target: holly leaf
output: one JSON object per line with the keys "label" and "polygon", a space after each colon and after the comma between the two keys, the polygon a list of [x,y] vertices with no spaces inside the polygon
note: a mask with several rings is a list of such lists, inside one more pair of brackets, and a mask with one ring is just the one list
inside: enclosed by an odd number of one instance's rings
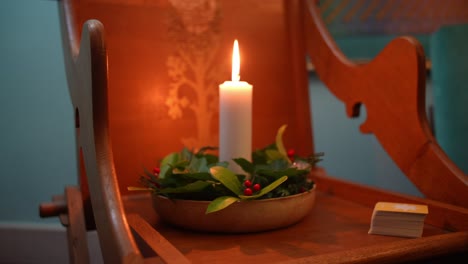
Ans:
{"label": "holly leaf", "polygon": [[213,179],[212,175],[208,172],[197,172],[193,173],[187,173],[173,174],[171,175],[175,178],[179,178],[190,182],[193,182],[197,180],[208,181],[213,181]]}
{"label": "holly leaf", "polygon": [[238,178],[233,172],[226,168],[221,166],[215,166],[211,168],[210,167],[210,172],[214,178],[221,182],[224,186],[233,192],[234,194],[239,195],[242,193],[242,186]]}
{"label": "holly leaf", "polygon": [[190,162],[189,160],[184,160],[186,159],[175,162],[177,163],[171,164],[170,164],[174,171],[176,171],[178,173],[185,172],[185,173],[187,172],[187,168]]}
{"label": "holly leaf", "polygon": [[177,152],[173,152],[164,157],[161,163],[160,167],[162,167],[166,165],[167,164],[176,164],[180,159],[180,154]]}
{"label": "holly leaf", "polygon": [[272,149],[267,149],[269,150],[265,150],[265,153],[269,161],[276,160],[284,159],[284,156],[280,151]]}
{"label": "holly leaf", "polygon": [[172,173],[172,165],[175,164],[180,161],[180,154],[176,152],[174,152],[165,156],[161,162],[160,167],[160,169],[159,178],[163,179],[167,176]]}
{"label": "holly leaf", "polygon": [[168,194],[171,193],[183,193],[194,192],[198,192],[209,186],[213,184],[211,182],[203,181],[199,181],[201,180],[194,182],[189,184],[178,187],[169,187],[158,190],[158,193]]}
{"label": "holly leaf", "polygon": [[194,156],[190,162],[189,166],[188,168],[190,172],[208,172],[208,164],[206,158],[203,157],[199,158],[195,156]]}
{"label": "holly leaf", "polygon": [[193,155],[192,153],[188,148],[184,147],[180,153],[179,153],[181,161],[182,160],[191,160],[191,159]]}
{"label": "holly leaf", "polygon": [[264,195],[270,192],[276,188],[288,179],[288,176],[284,176],[280,178],[273,182],[269,185],[261,189],[259,193],[250,196],[240,195],[238,196],[242,199],[247,200],[255,199]]}
{"label": "holly leaf", "polygon": [[218,147],[212,146],[204,146],[199,149],[195,155],[208,155],[204,153],[207,151],[209,151],[212,150],[210,151],[218,150]]}
{"label": "holly leaf", "polygon": [[285,169],[278,170],[264,169],[257,169],[257,173],[260,175],[268,176],[276,178],[278,178],[285,175],[291,177],[299,175],[303,175],[309,172],[307,171],[309,170],[299,170],[296,168],[289,168]]}
{"label": "holly leaf", "polygon": [[283,134],[287,126],[288,125],[284,125],[279,128],[279,129],[276,136],[276,144],[278,151],[283,157],[283,159],[287,160],[289,164],[290,163],[291,163],[290,159],[289,159],[285,148],[282,140],[283,136]]}
{"label": "holly leaf", "polygon": [[172,173],[172,166],[171,168],[170,164],[165,163],[167,164],[161,165],[160,169],[159,178],[161,179],[165,179],[168,175]]}
{"label": "holly leaf", "polygon": [[246,172],[252,174],[254,173],[254,166],[251,162],[244,158],[237,158],[233,159],[235,162],[237,164]]}
{"label": "holly leaf", "polygon": [[221,210],[238,201],[240,201],[240,199],[236,197],[228,196],[222,196],[220,197],[219,197],[214,200],[209,204],[205,213],[206,214],[214,212]]}

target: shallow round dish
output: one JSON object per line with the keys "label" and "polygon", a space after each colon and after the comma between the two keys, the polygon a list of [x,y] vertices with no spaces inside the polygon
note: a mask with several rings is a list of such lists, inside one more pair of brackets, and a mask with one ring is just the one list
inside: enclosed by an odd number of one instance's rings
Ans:
{"label": "shallow round dish", "polygon": [[183,228],[197,231],[231,233],[257,232],[271,230],[286,227],[296,223],[303,219],[310,211],[313,207],[315,202],[315,188],[310,191],[285,197],[260,200],[254,200],[237,202],[219,211],[207,214],[205,212],[210,201],[202,201],[171,199],[158,195],[153,195],[152,198],[153,207],[162,220],[170,224]]}

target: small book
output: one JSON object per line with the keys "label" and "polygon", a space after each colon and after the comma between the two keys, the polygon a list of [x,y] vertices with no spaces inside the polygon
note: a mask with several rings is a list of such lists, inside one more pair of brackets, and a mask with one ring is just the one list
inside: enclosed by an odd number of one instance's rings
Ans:
{"label": "small book", "polygon": [[385,202],[377,202],[374,208],[370,228],[368,233],[373,234],[406,237],[414,238],[421,237],[423,232],[425,218],[428,213],[428,208],[426,205],[416,204],[395,203]]}

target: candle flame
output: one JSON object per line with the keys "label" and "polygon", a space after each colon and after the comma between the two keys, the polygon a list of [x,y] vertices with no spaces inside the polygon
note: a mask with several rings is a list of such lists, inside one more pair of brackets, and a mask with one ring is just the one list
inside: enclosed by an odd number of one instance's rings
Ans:
{"label": "candle flame", "polygon": [[240,74],[239,76],[240,70],[240,62],[239,47],[237,39],[234,42],[233,48],[232,63],[232,81],[235,82],[239,81],[240,79]]}

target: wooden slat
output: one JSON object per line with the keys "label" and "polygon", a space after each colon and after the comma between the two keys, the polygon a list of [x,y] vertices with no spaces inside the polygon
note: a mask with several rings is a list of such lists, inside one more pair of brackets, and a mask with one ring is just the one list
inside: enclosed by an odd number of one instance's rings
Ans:
{"label": "wooden slat", "polygon": [[290,261],[282,262],[280,264],[305,264],[324,263],[333,264],[338,263],[342,264],[367,263],[409,263],[426,259],[433,259],[459,253],[466,252],[468,245],[468,232],[457,232],[443,235],[421,238],[417,244],[410,240],[394,242],[351,250],[347,250],[336,253],[317,256]]}
{"label": "wooden slat", "polygon": [[84,214],[83,205],[80,191],[78,187],[65,187],[65,193],[68,210],[68,222],[67,235],[68,239],[69,255],[70,263],[75,264],[84,264],[90,262],[89,256],[87,240],[87,235]]}
{"label": "wooden slat", "polygon": [[142,218],[137,214],[127,214],[127,220],[132,229],[134,229],[141,237],[155,252],[165,263],[190,263],[190,261],[176,248],[165,238],[150,225]]}
{"label": "wooden slat", "polygon": [[[67,208],[65,213],[60,214],[59,217],[61,224],[66,227],[69,225],[68,217],[67,213],[68,213],[68,208]],[[65,201],[65,196],[63,195],[56,195],[52,197],[52,201],[56,202],[61,201]]]}

